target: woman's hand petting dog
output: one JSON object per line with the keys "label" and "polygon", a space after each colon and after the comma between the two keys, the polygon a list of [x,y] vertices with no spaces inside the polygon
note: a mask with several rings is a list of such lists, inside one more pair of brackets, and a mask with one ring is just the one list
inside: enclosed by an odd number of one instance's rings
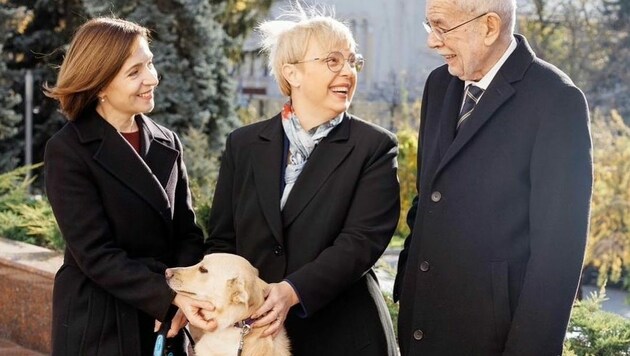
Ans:
{"label": "woman's hand petting dog", "polygon": [[173,300],[173,304],[177,306],[181,312],[183,312],[185,318],[189,321],[191,325],[206,331],[212,331],[217,328],[217,324],[215,320],[211,318],[207,318],[204,313],[204,310],[213,311],[215,308],[213,304],[206,301],[197,300],[178,293]]}
{"label": "woman's hand petting dog", "polygon": [[267,329],[263,332],[263,336],[271,335],[275,338],[282,329],[282,326],[291,307],[299,302],[298,296],[292,286],[286,281],[269,284],[269,288],[266,292],[266,299],[264,303],[252,316],[253,319],[257,319],[253,325],[255,327],[260,327],[268,325]]}

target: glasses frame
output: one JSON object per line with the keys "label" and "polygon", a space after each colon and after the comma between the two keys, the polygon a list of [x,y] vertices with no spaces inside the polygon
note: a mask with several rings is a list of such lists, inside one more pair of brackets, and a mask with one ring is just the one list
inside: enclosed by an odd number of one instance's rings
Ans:
{"label": "glasses frame", "polygon": [[490,13],[491,12],[484,12],[484,13],[473,18],[463,22],[449,29],[445,30],[431,26],[427,18],[422,24],[424,28],[430,36],[432,33],[438,40],[443,41],[445,37],[444,36],[450,32],[455,30],[461,27]]}
{"label": "glasses frame", "polygon": [[[334,73],[340,73],[347,62],[351,69],[352,68],[356,69],[357,72],[360,72],[363,68],[365,64],[365,59],[362,54],[358,53],[351,53],[348,58],[344,57],[340,51],[333,51],[328,53],[325,57],[318,57],[294,62],[289,64],[297,64],[316,61],[324,61],[330,71]],[[343,63],[338,70],[334,70],[330,67],[330,63],[331,55],[333,55],[337,53],[339,57],[343,58],[344,62]],[[355,57],[354,64],[350,63],[350,59],[353,55]]]}

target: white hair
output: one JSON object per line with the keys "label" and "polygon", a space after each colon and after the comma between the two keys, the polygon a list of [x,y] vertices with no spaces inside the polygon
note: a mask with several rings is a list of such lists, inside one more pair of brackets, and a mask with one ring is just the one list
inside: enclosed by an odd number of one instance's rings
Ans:
{"label": "white hair", "polygon": [[476,15],[474,16],[487,12],[494,12],[498,14],[503,23],[501,31],[505,34],[512,35],[514,31],[516,18],[516,0],[456,0],[456,6],[465,12],[469,12],[471,16]]}

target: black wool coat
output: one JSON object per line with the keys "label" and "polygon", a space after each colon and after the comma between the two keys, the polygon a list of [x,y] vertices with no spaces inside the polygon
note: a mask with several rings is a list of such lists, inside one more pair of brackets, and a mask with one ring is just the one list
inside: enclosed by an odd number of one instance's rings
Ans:
{"label": "black wool coat", "polygon": [[295,288],[302,302],[290,310],[286,325],[294,356],[345,356],[350,355],[379,356],[395,354],[395,340],[387,309],[371,268],[383,252],[392,237],[399,215],[399,185],[397,179],[397,142],[394,134],[349,115],[320,142],[311,155],[293,188],[281,213],[280,207],[283,146],[284,135],[280,115],[271,119],[238,129],[229,136],[222,162],[211,214],[208,240],[210,252],[227,252],[245,256],[259,271],[262,279],[268,282],[277,282],[287,279]]}
{"label": "black wool coat", "polygon": [[153,319],[164,321],[173,310],[171,303],[175,295],[165,282],[164,271],[167,266],[186,266],[198,262],[203,253],[203,236],[195,221],[188,185],[187,173],[182,158],[182,145],[175,134],[142,115],[135,117],[141,128],[141,151],[140,156],[116,130],[92,109],[74,122],[69,122],[48,141],[45,154],[45,170],[46,192],[66,244],[64,263],[56,275],[53,296],[52,355],[139,355],[148,353],[146,347],[154,338]]}
{"label": "black wool coat", "polygon": [[425,87],[421,115],[420,144],[418,156],[418,198],[408,217],[412,232],[400,257],[394,297],[400,298],[399,341],[403,355],[536,355],[561,355],[563,340],[580,274],[586,240],[592,183],[592,165],[588,110],[584,96],[565,74],[536,57],[523,37],[516,35],[517,47],[497,73],[466,123],[454,139],[455,124],[463,95],[464,83],[449,74],[446,65],[431,72]]}

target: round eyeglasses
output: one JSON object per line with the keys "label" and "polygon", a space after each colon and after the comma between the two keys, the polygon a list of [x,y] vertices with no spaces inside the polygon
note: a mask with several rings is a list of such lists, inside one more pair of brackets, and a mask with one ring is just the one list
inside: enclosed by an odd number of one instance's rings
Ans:
{"label": "round eyeglasses", "polygon": [[334,73],[339,73],[347,61],[351,68],[355,68],[357,72],[361,71],[365,63],[365,60],[361,54],[357,54],[351,53],[346,59],[341,52],[337,51],[329,52],[326,57],[319,57],[311,59],[299,61],[290,64],[295,64],[316,61],[324,61],[327,65],[328,69]]}
{"label": "round eyeglasses", "polygon": [[444,30],[438,27],[434,27],[430,24],[428,20],[426,20],[422,23],[424,28],[429,35],[433,33],[439,41],[443,41],[446,34],[459,28],[490,13],[486,12],[473,18],[448,29]]}

